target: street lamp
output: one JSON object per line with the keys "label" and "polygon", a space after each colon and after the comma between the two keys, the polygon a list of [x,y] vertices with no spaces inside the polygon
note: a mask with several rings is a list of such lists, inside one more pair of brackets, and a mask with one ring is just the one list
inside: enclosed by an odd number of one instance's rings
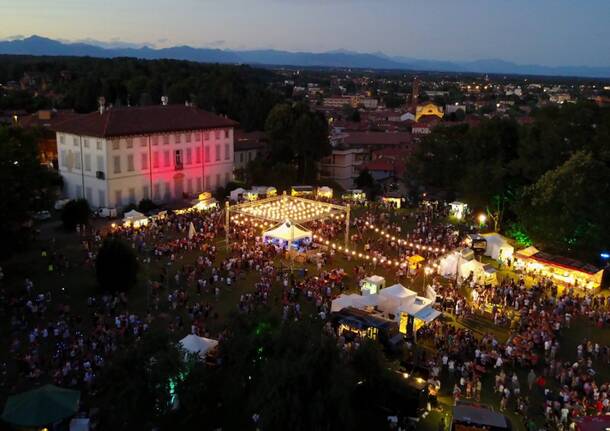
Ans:
{"label": "street lamp", "polygon": [[484,226],[486,222],[487,218],[487,217],[484,213],[480,213],[482,214],[479,214],[478,219],[480,226]]}

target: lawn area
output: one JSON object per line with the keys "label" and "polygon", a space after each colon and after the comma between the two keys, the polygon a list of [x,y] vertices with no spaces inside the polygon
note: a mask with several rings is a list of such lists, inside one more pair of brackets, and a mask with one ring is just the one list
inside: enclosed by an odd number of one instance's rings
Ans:
{"label": "lawn area", "polygon": [[[19,292],[26,276],[34,282],[34,290],[38,292],[50,292],[53,299],[47,318],[52,319],[59,304],[68,304],[73,312],[81,317],[85,325],[90,322],[87,298],[99,293],[96,284],[94,267],[83,265],[82,239],[75,233],[67,233],[60,229],[56,221],[42,224],[40,238],[28,252],[22,253],[2,264],[6,277],[3,287],[10,292]],[[222,286],[219,298],[208,295],[198,295],[193,284],[188,287],[189,303],[204,302],[214,305],[212,316],[206,323],[206,327],[213,337],[223,330],[230,315],[236,312],[241,293],[254,292],[259,273],[245,271],[232,287]],[[561,338],[561,357],[571,361],[576,358],[576,346],[585,338],[601,343],[608,344],[610,340],[607,330],[595,328],[591,322],[575,319],[571,328],[564,331]],[[44,376],[38,381],[28,381],[19,375],[15,367],[15,361],[10,360],[9,348],[15,334],[11,333],[10,319],[6,318],[0,328],[1,335],[7,340],[0,349],[0,361],[8,364],[9,368],[0,395],[0,403],[12,390],[25,388],[49,381],[49,376]],[[184,265],[194,265],[198,255],[196,250],[178,255],[174,263],[167,266],[167,282],[162,294],[161,309],[154,317],[152,327],[165,327],[179,315],[187,322],[186,310],[180,308],[176,311],[169,310],[163,296],[174,287],[173,275]],[[149,308],[148,280],[158,280],[162,270],[162,262],[142,263],[137,286],[129,292],[128,311],[143,317]],[[359,288],[353,276],[355,266],[366,266],[368,276],[374,274],[384,276],[388,286],[398,282],[394,270],[374,265],[366,261],[349,259],[337,253],[326,269],[343,268],[348,275],[346,279],[346,292],[358,294]],[[432,411],[418,425],[418,429],[437,430],[440,418],[444,416],[449,424],[452,401],[451,394],[455,378],[447,373],[443,376],[440,400],[440,411]],[[450,315],[444,315],[444,319],[457,326],[471,329],[478,337],[488,333],[492,334],[502,343],[509,337],[507,328],[494,326],[492,321],[484,317],[478,317],[457,321]],[[48,247],[53,237],[57,248],[70,262],[70,268],[63,274],[56,271],[50,273],[41,254],[42,249]],[[498,410],[500,398],[494,391],[494,371],[489,369],[483,378],[483,390],[481,402]],[[543,397],[541,391],[530,396],[530,413],[541,426],[545,422],[542,409]],[[268,302],[271,313],[281,314],[280,296],[281,288],[276,281]],[[422,274],[414,278],[399,280],[407,287],[423,295],[424,281]],[[514,402],[510,402],[508,411],[504,412],[512,422],[514,429],[521,430],[525,429],[523,418],[513,413]],[[408,209],[393,212],[394,216],[404,222],[403,233],[412,228],[413,218],[404,216],[410,214]],[[224,240],[219,238],[216,242],[218,250],[216,264],[226,256]],[[303,315],[311,314],[314,309],[313,304],[301,297]],[[526,392],[526,375],[528,370],[517,370],[522,390]],[[606,367],[595,365],[605,381],[610,380],[610,370]],[[191,331],[188,325],[174,334],[177,341]],[[289,263],[285,259],[277,258],[275,266],[287,268]],[[516,277],[504,268],[499,273],[500,277]],[[317,268],[309,263],[306,267],[310,275],[317,273]],[[364,208],[355,208],[353,213],[358,214]],[[295,269],[302,269],[302,265],[295,265]]]}

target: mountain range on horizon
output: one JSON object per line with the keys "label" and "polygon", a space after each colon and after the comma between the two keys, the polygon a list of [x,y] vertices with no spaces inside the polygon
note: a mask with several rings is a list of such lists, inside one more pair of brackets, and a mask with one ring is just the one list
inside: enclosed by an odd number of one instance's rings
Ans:
{"label": "mountain range on horizon", "polygon": [[390,56],[380,52],[372,53],[361,53],[340,49],[323,53],[307,52],[295,52],[271,49],[243,50],[235,50],[212,48],[198,48],[185,45],[164,48],[138,47],[122,42],[115,42],[116,47],[108,43],[89,40],[85,42],[67,42],[34,35],[29,37],[10,40],[0,40],[0,54],[19,55],[72,56],[87,56],[100,58],[129,57],[153,60],[162,59],[184,60],[207,63],[238,64],[247,64],[255,66],[278,66],[346,68],[417,71],[525,75],[598,78],[605,79],[610,78],[610,67],[522,65],[499,59],[486,59],[471,61],[449,61],[420,59],[398,56]]}

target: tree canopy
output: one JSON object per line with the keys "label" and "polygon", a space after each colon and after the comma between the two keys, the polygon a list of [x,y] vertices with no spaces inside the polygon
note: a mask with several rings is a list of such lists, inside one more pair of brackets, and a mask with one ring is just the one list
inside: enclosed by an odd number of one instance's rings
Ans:
{"label": "tree canopy", "polygon": [[608,170],[610,166],[610,109],[598,107],[590,102],[541,109],[534,114],[533,125],[520,125],[512,120],[498,119],[484,120],[477,128],[464,125],[436,127],[431,134],[424,138],[407,161],[410,180],[427,187],[439,188],[453,193],[465,200],[477,211],[486,211],[496,230],[502,230],[509,223],[517,223],[534,242],[554,252],[572,254],[578,257],[591,258],[610,246],[601,214],[607,213]]}
{"label": "tree canopy", "polygon": [[274,105],[283,99],[283,95],[271,89],[271,83],[278,78],[271,71],[244,66],[216,65],[174,60],[146,60],[131,58],[104,59],[84,57],[46,57],[4,56],[0,66],[0,82],[17,81],[26,73],[45,85],[53,96],[34,96],[26,91],[7,93],[7,97],[0,97],[0,108],[25,109],[31,112],[43,108],[73,109],[85,113],[97,110],[98,98],[102,95],[107,102],[117,106],[159,104],[161,96],[168,96],[170,103],[181,104],[188,101],[204,109],[227,116],[239,122],[245,130],[262,130],[269,112]]}
{"label": "tree canopy", "polygon": [[13,127],[0,127],[0,179],[2,186],[0,190],[0,236],[5,247],[0,247],[0,256],[5,256],[12,251],[26,245],[31,233],[29,225],[30,216],[33,211],[47,209],[53,197],[53,185],[58,183],[56,174],[41,165],[38,158],[37,145],[37,132]]}

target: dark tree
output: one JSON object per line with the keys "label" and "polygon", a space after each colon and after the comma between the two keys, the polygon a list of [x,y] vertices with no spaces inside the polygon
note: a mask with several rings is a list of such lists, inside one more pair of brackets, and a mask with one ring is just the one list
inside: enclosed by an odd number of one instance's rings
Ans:
{"label": "dark tree", "polygon": [[75,200],[71,200],[62,208],[61,217],[64,228],[71,231],[75,229],[77,225],[87,225],[91,211],[88,203],[86,199],[79,199]]}
{"label": "dark tree", "polygon": [[31,212],[49,208],[54,189],[57,184],[57,176],[42,166],[37,158],[37,133],[13,127],[0,127],[0,181],[3,185],[0,189],[0,235],[2,239],[0,249],[0,257],[7,256],[17,249],[26,247],[31,236],[31,230],[28,224]]}
{"label": "dark tree", "polygon": [[149,430],[155,427],[170,427],[168,420],[173,401],[173,392],[185,370],[182,352],[166,333],[157,331],[145,335],[143,339],[114,355],[99,377],[100,386],[98,398],[104,414],[100,415],[103,429],[122,429]]}
{"label": "dark tree", "polygon": [[96,277],[99,285],[104,291],[117,292],[124,292],[130,289],[136,284],[139,266],[135,253],[129,245],[121,240],[114,238],[108,238],[104,242],[99,251],[96,261]]}

